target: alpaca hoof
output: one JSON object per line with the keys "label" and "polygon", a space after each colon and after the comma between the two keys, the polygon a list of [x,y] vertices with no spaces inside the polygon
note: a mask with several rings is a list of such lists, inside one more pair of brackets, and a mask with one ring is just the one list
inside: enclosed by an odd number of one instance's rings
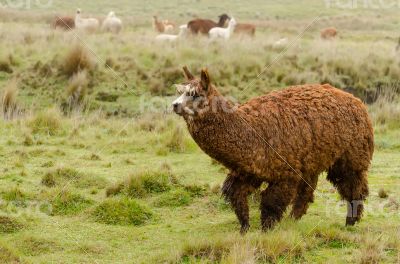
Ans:
{"label": "alpaca hoof", "polygon": [[357,221],[358,221],[356,217],[346,217],[346,226],[354,226]]}
{"label": "alpaca hoof", "polygon": [[241,226],[240,233],[241,235],[245,235],[249,229],[250,226],[248,224],[246,225]]}

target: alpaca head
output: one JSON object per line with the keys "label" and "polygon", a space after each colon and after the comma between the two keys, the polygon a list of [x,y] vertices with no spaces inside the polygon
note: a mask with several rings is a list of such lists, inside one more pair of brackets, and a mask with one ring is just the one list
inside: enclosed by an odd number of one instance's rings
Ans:
{"label": "alpaca head", "polygon": [[184,117],[185,119],[190,116],[195,117],[200,117],[209,110],[211,109],[212,103],[216,98],[220,98],[220,95],[216,89],[212,84],[207,69],[202,69],[200,79],[196,78],[191,74],[186,66],[183,68],[186,79],[184,83],[175,85],[180,96],[172,103],[173,109],[175,113]]}
{"label": "alpaca head", "polygon": [[218,15],[219,20],[218,25],[221,27],[225,26],[226,21],[227,21],[231,18],[226,14],[225,13],[223,14],[219,16]]}
{"label": "alpaca head", "polygon": [[234,28],[237,24],[236,19],[235,21],[234,17],[232,17],[229,22],[228,25],[229,28]]}
{"label": "alpaca head", "polygon": [[108,15],[108,17],[115,17],[115,15],[114,11],[110,11]]}
{"label": "alpaca head", "polygon": [[79,7],[76,12],[77,15],[80,15],[81,13],[81,9]]}

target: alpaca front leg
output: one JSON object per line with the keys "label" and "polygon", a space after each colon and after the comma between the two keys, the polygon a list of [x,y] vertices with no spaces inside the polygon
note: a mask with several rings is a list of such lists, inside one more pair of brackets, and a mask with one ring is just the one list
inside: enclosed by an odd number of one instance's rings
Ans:
{"label": "alpaca front leg", "polygon": [[222,189],[222,193],[225,198],[231,205],[234,210],[237,217],[241,226],[240,232],[243,234],[247,232],[250,226],[249,223],[249,210],[247,197],[262,184],[256,180],[247,179],[243,177],[239,177],[236,173],[230,173],[226,179],[223,185]]}
{"label": "alpaca front leg", "polygon": [[270,229],[278,222],[282,219],[284,213],[287,207],[291,202],[295,196],[298,184],[296,180],[291,179],[287,180],[278,182],[270,183],[267,189],[262,192],[261,205],[261,222],[263,231]]}
{"label": "alpaca front leg", "polygon": [[314,202],[314,190],[316,189],[318,178],[318,176],[314,176],[309,179],[311,180],[305,181],[303,178],[300,182],[297,189],[297,193],[293,203],[293,207],[292,209],[291,216],[296,220],[301,218],[306,212],[308,208],[310,203]]}

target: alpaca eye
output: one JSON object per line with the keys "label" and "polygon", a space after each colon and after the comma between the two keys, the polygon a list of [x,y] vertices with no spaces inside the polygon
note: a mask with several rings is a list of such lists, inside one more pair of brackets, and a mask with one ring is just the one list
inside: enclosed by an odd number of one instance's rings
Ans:
{"label": "alpaca eye", "polygon": [[194,100],[200,97],[198,94],[195,94],[192,96]]}

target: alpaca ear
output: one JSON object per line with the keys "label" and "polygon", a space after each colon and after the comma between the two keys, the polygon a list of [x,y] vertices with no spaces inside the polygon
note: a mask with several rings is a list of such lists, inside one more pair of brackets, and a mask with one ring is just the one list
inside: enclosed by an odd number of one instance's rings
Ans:
{"label": "alpaca ear", "polygon": [[193,80],[194,78],[194,77],[190,72],[187,66],[184,66],[183,69],[185,76],[188,80]]}
{"label": "alpaca ear", "polygon": [[204,91],[207,91],[209,87],[210,83],[210,79],[208,71],[205,67],[203,70],[202,68],[201,75],[201,85]]}

